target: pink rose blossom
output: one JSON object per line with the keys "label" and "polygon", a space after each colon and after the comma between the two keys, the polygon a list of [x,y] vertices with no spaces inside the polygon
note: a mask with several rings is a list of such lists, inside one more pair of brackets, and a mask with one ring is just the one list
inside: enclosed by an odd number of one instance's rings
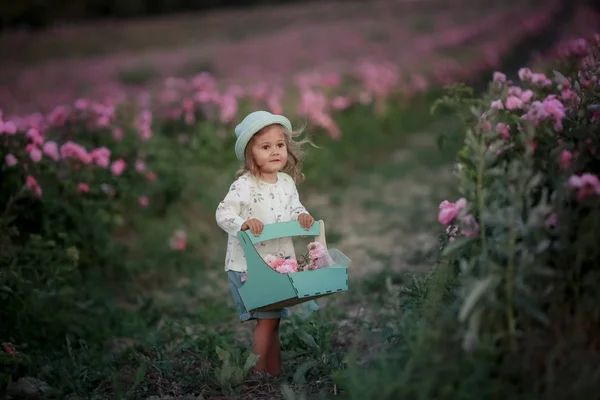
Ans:
{"label": "pink rose blossom", "polygon": [[289,273],[298,272],[298,264],[296,260],[291,258],[285,259],[287,258],[277,257],[271,254],[268,254],[263,257],[263,259],[267,265],[277,272],[280,273]]}
{"label": "pink rose blossom", "polygon": [[522,95],[523,91],[520,87],[516,86],[513,86],[509,87],[507,92],[508,96],[514,96],[519,97]]}
{"label": "pink rose blossom", "polygon": [[37,146],[42,146],[44,142],[44,141],[38,129],[36,128],[31,128],[26,132],[26,137],[30,139],[33,144]]}
{"label": "pink rose blossom", "polygon": [[267,105],[270,111],[275,114],[283,114],[283,107],[282,102],[284,95],[284,91],[280,88],[275,88],[269,96],[267,100]]}
{"label": "pink rose blossom", "polygon": [[558,216],[556,213],[552,213],[548,218],[546,222],[546,227],[550,228],[554,228],[558,226],[559,220]]}
{"label": "pink rose blossom", "polygon": [[280,258],[276,258],[272,265],[273,268],[277,270],[277,269],[281,267],[285,261],[285,258],[284,258],[278,257]]}
{"label": "pink rose blossom", "polygon": [[510,126],[504,123],[500,122],[496,125],[496,131],[503,140],[508,141],[510,138]]}
{"label": "pink rose blossom", "polygon": [[105,168],[110,165],[110,159],[111,153],[110,149],[105,147],[101,147],[93,150],[90,154],[93,162],[100,167]]}
{"label": "pink rose blossom", "polygon": [[533,96],[533,92],[530,90],[526,90],[521,93],[520,98],[524,103],[529,103],[531,100]]}
{"label": "pink rose blossom", "polygon": [[152,112],[148,110],[143,110],[140,114],[137,121],[137,126],[140,137],[144,140],[149,139],[152,135],[152,118],[153,120]]}
{"label": "pink rose blossom", "polygon": [[561,98],[566,108],[570,109],[574,109],[578,106],[580,102],[580,98],[579,97],[573,90],[569,89],[564,89],[561,93]]}
{"label": "pink rose blossom", "polygon": [[351,101],[348,97],[340,96],[336,96],[332,101],[332,107],[336,110],[343,110],[347,108],[351,103]]}
{"label": "pink rose blossom", "polygon": [[17,128],[16,124],[12,121],[4,121],[0,127],[1,127],[0,133],[4,132],[8,135],[12,135],[16,134],[17,130]]}
{"label": "pink rose blossom", "polygon": [[477,126],[481,131],[486,132],[490,131],[492,127],[491,122],[487,120],[480,120],[480,121]]}
{"label": "pink rose blossom", "polygon": [[567,182],[567,186],[572,189],[577,189],[577,196],[579,201],[581,201],[592,195],[600,195],[600,182],[597,176],[589,173],[585,173],[579,176],[573,175],[569,178]]}
{"label": "pink rose blossom", "polygon": [[84,147],[76,143],[68,141],[62,145],[60,149],[61,157],[64,159],[73,159],[81,162],[85,164],[89,164],[93,158],[89,155]]}
{"label": "pink rose blossom", "polygon": [[149,204],[149,200],[147,196],[141,196],[138,201],[140,206],[143,207],[147,207]]}
{"label": "pink rose blossom", "polygon": [[139,160],[137,160],[135,164],[136,171],[140,173],[145,171],[146,167],[145,163],[143,161]]}
{"label": "pink rose blossom", "polygon": [[45,143],[44,144],[42,149],[44,153],[55,161],[59,161],[60,157],[58,146],[54,141],[49,141]]}
{"label": "pink rose blossom", "polygon": [[470,238],[474,237],[478,234],[479,230],[479,226],[478,224],[473,216],[469,214],[461,218],[461,231],[466,237]]}
{"label": "pink rose blossom", "polygon": [[170,243],[170,248],[174,250],[181,251],[185,250],[187,246],[187,236],[185,231],[181,230],[177,230],[173,235],[170,240],[169,245]]}
{"label": "pink rose blossom", "polygon": [[126,167],[126,163],[123,159],[119,159],[115,161],[114,161],[111,166],[111,171],[113,175],[117,176],[121,175]]}
{"label": "pink rose blossom", "polygon": [[518,72],[518,74],[519,78],[523,81],[527,81],[531,79],[532,75],[532,71],[528,68],[520,68]]}
{"label": "pink rose blossom", "polygon": [[553,123],[553,128],[557,131],[561,131],[563,127],[562,122],[565,116],[564,106],[559,100],[552,96],[548,96],[543,102],[538,101],[534,101],[531,105],[528,112],[522,117],[525,119],[533,123],[534,127],[546,120],[551,119]]}
{"label": "pink rose blossom", "polygon": [[117,127],[118,128],[114,128],[112,132],[113,139],[114,139],[118,142],[122,141],[124,135],[122,129]]}
{"label": "pink rose blossom", "polygon": [[312,242],[307,245],[309,252],[309,257],[311,261],[311,264],[315,266],[315,268],[323,268],[334,264],[333,260],[330,255],[328,250],[319,242]]}
{"label": "pink rose blossom", "polygon": [[86,183],[79,183],[77,189],[78,192],[85,193],[89,192],[89,185]]}
{"label": "pink rose blossom", "polygon": [[549,96],[549,97],[545,99],[543,104],[545,112],[554,120],[553,126],[556,131],[561,131],[563,127],[562,121],[565,117],[565,112],[563,104],[557,99]]}
{"label": "pink rose blossom", "polygon": [[86,110],[89,106],[89,101],[85,99],[77,99],[74,103],[76,109],[81,110]]}
{"label": "pink rose blossom", "polygon": [[29,153],[29,155],[32,161],[36,163],[42,160],[42,151],[37,148],[33,148]]}
{"label": "pink rose blossom", "polygon": [[562,169],[567,169],[571,167],[573,157],[572,153],[567,150],[563,150],[560,155],[559,164]]}
{"label": "pink rose blossom", "polygon": [[221,97],[219,102],[221,107],[220,112],[220,121],[223,123],[228,123],[232,121],[236,114],[238,109],[237,98],[228,93]]}
{"label": "pink rose blossom", "polygon": [[298,268],[297,261],[293,259],[285,259],[281,264],[277,265],[275,269],[277,272],[285,274],[290,273],[298,272]]}
{"label": "pink rose blossom", "polygon": [[42,193],[42,191],[41,187],[33,176],[29,175],[26,178],[26,185],[29,190],[31,190],[36,197],[41,197]]}
{"label": "pink rose blossom", "polygon": [[156,180],[157,176],[156,175],[153,171],[148,171],[146,175],[146,178],[147,180],[152,182]]}
{"label": "pink rose blossom", "polygon": [[455,203],[452,203],[445,200],[439,205],[440,212],[439,210],[438,220],[441,224],[445,225],[449,225],[459,214],[467,205],[466,199],[462,198]]}
{"label": "pink rose blossom", "polygon": [[499,83],[505,83],[506,81],[506,76],[504,73],[498,72],[494,72],[493,77],[493,81]]}
{"label": "pink rose blossom", "polygon": [[543,73],[534,73],[531,77],[531,82],[535,84],[538,84],[542,86],[548,86],[552,85],[552,84],[551,80],[546,77]]}
{"label": "pink rose blossom", "polygon": [[266,264],[273,268],[274,268],[275,262],[277,261],[277,257],[271,254],[268,254],[263,258]]}
{"label": "pink rose blossom", "polygon": [[69,112],[65,106],[57,106],[49,113],[47,118],[49,123],[54,126],[59,127],[64,126],[69,116]]}
{"label": "pink rose blossom", "polygon": [[7,154],[5,157],[5,161],[8,166],[12,166],[16,165],[18,161],[17,161],[16,157],[12,154]]}
{"label": "pink rose blossom", "polygon": [[504,109],[504,106],[501,100],[496,100],[491,102],[491,108],[500,110]]}
{"label": "pink rose blossom", "polygon": [[509,96],[506,101],[506,107],[508,110],[512,110],[521,108],[523,106],[523,102],[519,97],[515,96]]}

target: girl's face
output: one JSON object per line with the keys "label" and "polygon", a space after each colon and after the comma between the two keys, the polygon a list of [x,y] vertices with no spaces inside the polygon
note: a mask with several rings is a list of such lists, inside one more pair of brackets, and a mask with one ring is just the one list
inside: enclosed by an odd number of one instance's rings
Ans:
{"label": "girl's face", "polygon": [[285,139],[285,134],[282,126],[278,125],[271,125],[264,128],[263,132],[254,136],[252,141],[251,148],[253,159],[261,174],[275,174],[283,169],[287,163],[288,157],[287,147]]}

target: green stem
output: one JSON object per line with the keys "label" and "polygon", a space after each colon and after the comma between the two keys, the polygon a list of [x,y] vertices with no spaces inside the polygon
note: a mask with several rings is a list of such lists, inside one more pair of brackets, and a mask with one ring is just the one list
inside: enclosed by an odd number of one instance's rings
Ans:
{"label": "green stem", "polygon": [[506,315],[509,338],[511,349],[515,350],[516,346],[515,336],[516,334],[516,324],[514,312],[514,292],[515,264],[514,256],[516,240],[516,229],[514,223],[510,227],[508,246],[509,246],[508,251],[509,256],[508,265],[505,274],[505,286],[507,301]]}
{"label": "green stem", "polygon": [[483,179],[483,175],[485,160],[485,146],[484,139],[482,133],[479,136],[479,151],[480,151],[478,167],[477,172],[477,184],[476,188],[477,200],[477,205],[478,209],[480,230],[479,232],[482,245],[483,254],[487,256],[487,245],[485,231],[485,222],[483,217],[484,207],[485,201],[484,203]]}
{"label": "green stem", "polygon": [[[507,300],[506,315],[506,320],[509,337],[510,348],[514,351],[516,350],[516,323],[514,297],[515,297],[515,288],[516,264],[515,260],[516,250],[518,216],[522,214],[524,206],[524,200],[526,193],[527,175],[521,173],[518,177],[516,188],[516,196],[514,207],[512,207],[512,215],[508,240],[508,251],[509,257],[507,267],[505,273],[505,288]],[[532,167],[530,157],[524,160],[527,164],[523,166],[522,170],[530,170]]]}

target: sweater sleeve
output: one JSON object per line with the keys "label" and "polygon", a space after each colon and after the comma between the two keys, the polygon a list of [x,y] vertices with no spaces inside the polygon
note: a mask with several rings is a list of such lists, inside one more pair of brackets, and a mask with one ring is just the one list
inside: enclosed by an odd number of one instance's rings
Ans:
{"label": "sweater sleeve", "polygon": [[248,185],[246,181],[242,179],[237,179],[231,186],[226,196],[219,204],[216,211],[216,222],[224,231],[231,235],[236,236],[245,221],[240,215],[243,204],[247,204],[250,195]]}
{"label": "sweater sleeve", "polygon": [[291,177],[289,178],[290,188],[290,211],[291,215],[290,216],[292,221],[298,220],[299,215],[304,213],[308,213],[308,212],[301,202],[299,198],[299,194],[296,185]]}

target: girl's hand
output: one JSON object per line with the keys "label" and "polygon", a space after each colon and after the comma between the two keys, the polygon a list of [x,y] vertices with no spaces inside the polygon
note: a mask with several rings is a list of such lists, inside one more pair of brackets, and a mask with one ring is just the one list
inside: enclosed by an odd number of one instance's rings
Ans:
{"label": "girl's hand", "polygon": [[309,214],[305,213],[298,215],[298,220],[303,228],[307,230],[312,226],[314,222],[314,218]]}
{"label": "girl's hand", "polygon": [[254,236],[260,236],[262,232],[264,225],[262,222],[255,218],[253,218],[244,222],[241,227],[241,230],[245,231],[246,230],[250,229]]}

